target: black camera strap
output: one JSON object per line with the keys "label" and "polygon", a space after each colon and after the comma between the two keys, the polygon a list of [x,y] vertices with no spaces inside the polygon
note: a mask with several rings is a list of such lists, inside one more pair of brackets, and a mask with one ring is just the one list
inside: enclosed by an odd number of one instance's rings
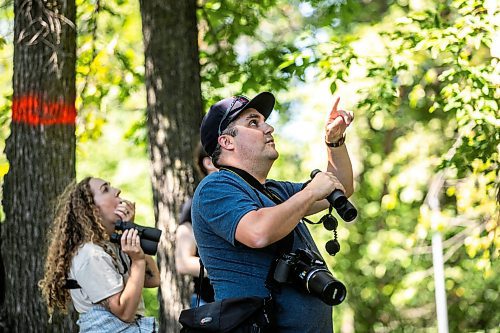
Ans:
{"label": "black camera strap", "polygon": [[221,166],[219,170],[224,170],[228,171],[237,175],[241,178],[253,188],[259,191],[270,199],[277,204],[283,203],[283,200],[275,193],[271,190],[266,187],[265,184],[261,184],[257,179],[244,170],[235,167],[229,166]]}
{"label": "black camera strap", "polygon": [[[200,305],[202,291],[203,287],[203,283],[200,282],[200,285],[199,290],[197,294],[196,305],[196,307],[199,307]],[[199,260],[200,267],[199,276],[199,281],[202,281],[204,277],[204,265],[200,257]]]}

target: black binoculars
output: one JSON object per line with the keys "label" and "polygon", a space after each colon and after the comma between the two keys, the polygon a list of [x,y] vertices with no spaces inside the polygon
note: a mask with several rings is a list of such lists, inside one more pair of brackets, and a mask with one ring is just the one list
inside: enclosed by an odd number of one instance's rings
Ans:
{"label": "black binoculars", "polygon": [[[344,221],[349,222],[353,221],[357,216],[357,211],[355,207],[350,203],[344,193],[340,189],[336,189],[329,195],[325,198],[329,201],[330,205],[334,207],[338,214]],[[317,173],[321,172],[320,170],[316,169],[310,173],[311,178],[315,177]]]}
{"label": "black binoculars", "polygon": [[[150,227],[146,227],[135,224],[132,222],[126,222],[119,220],[115,222],[115,231],[123,231],[131,229],[136,229],[140,238],[140,245],[145,254],[152,255],[156,254],[162,231],[158,229]],[[121,233],[116,233],[116,232],[111,235],[111,242],[119,244],[121,239]]]}

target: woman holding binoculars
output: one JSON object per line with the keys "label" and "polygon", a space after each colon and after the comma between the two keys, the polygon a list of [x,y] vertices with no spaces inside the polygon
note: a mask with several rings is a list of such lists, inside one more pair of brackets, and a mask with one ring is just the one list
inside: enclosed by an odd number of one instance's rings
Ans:
{"label": "woman holding binoculars", "polygon": [[142,289],[160,286],[159,271],[152,257],[145,255],[141,247],[137,230],[131,229],[123,231],[119,244],[110,243],[110,238],[115,230],[115,223],[118,219],[124,221],[133,221],[135,214],[135,204],[120,198],[120,190],[111,186],[108,182],[98,178],[87,177],[78,183],[70,184],[60,198],[53,223],[49,235],[50,242],[47,255],[44,278],[39,283],[51,317],[54,310],[66,311],[67,301],[71,300],[79,315],[78,323],[81,332],[157,332],[158,326],[153,317],[144,317],[144,304],[142,298]]}

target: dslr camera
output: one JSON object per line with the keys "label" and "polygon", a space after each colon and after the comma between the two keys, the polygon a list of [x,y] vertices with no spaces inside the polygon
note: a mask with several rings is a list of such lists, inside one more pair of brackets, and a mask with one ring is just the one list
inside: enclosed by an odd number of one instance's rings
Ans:
{"label": "dslr camera", "polygon": [[283,284],[291,284],[299,289],[317,297],[330,306],[339,304],[343,302],[346,296],[346,288],[343,283],[335,279],[326,266],[320,255],[308,249],[298,249],[293,252],[288,254],[284,254],[276,260],[274,270],[273,277],[276,282]]}
{"label": "dslr camera", "polygon": [[162,232],[161,230],[154,228],[137,225],[132,222],[126,222],[119,220],[115,222],[115,232],[112,234],[110,239],[112,243],[120,243],[121,239],[121,232],[130,229],[134,229],[138,230],[138,234],[140,238],[140,245],[145,254],[152,255],[156,255],[158,245]]}

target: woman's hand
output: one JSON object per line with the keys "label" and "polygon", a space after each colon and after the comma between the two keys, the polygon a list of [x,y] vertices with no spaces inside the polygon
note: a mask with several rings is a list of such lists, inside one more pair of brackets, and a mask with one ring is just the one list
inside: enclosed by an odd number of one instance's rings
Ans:
{"label": "woman's hand", "polygon": [[123,221],[129,222],[133,222],[135,218],[135,203],[124,199],[123,200],[122,198],[120,203],[115,210],[114,213]]}
{"label": "woman's hand", "polygon": [[140,245],[140,238],[136,229],[127,229],[122,233],[121,240],[121,247],[122,251],[128,255],[132,261],[143,260],[145,259],[145,255]]}
{"label": "woman's hand", "polygon": [[106,299],[100,303],[121,320],[127,322],[133,322],[140,302],[145,279],[146,262],[144,253],[140,245],[140,238],[136,229],[127,229],[122,233],[121,240],[121,250],[129,256],[131,260],[131,263],[129,273],[129,277],[122,291]]}

